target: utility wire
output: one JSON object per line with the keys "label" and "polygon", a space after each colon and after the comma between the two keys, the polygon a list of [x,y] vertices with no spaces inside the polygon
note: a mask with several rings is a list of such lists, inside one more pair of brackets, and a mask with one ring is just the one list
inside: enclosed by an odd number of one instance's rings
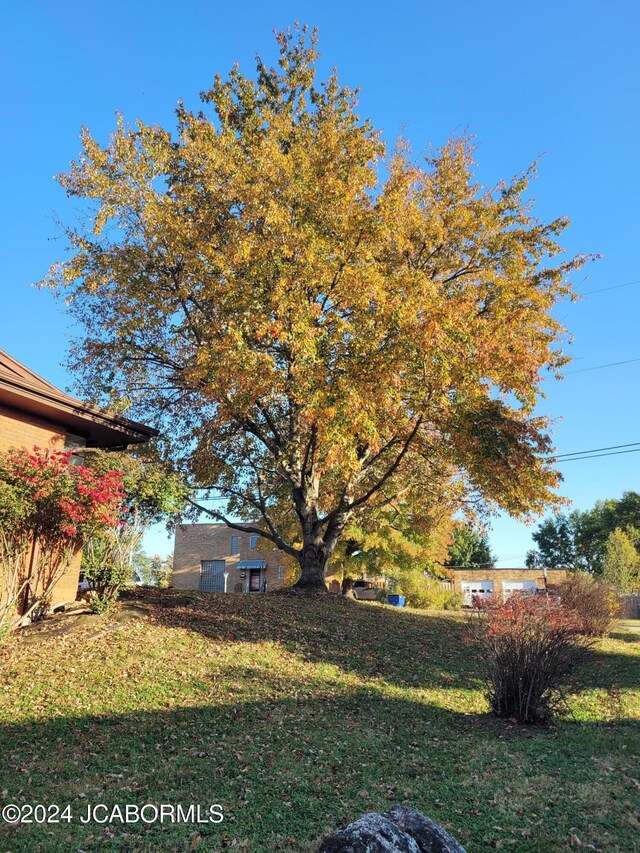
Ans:
{"label": "utility wire", "polygon": [[635,443],[621,444],[623,445],[610,446],[582,451],[561,454],[551,457],[559,460],[568,457],[580,457],[586,454],[597,454],[603,451],[607,451],[618,450],[622,448],[626,448],[640,446],[640,442],[633,442]]}
{"label": "utility wire", "polygon": [[578,461],[583,459],[587,459],[600,458],[605,456],[618,455],[622,455],[636,452],[640,452],[640,446],[638,448],[605,453],[598,454],[586,456],[577,456],[568,458],[560,459],[558,463],[562,464],[569,461]]}
{"label": "utility wire", "polygon": [[566,371],[564,375],[574,374],[598,370],[615,366],[623,365],[635,362],[639,362],[640,358],[635,358],[631,359],[617,362],[604,364],[586,368],[581,368],[573,370]]}
{"label": "utility wire", "polygon": [[636,280],[625,283],[587,291],[580,295],[586,296],[616,289],[625,288],[633,285],[640,284],[640,279]]}

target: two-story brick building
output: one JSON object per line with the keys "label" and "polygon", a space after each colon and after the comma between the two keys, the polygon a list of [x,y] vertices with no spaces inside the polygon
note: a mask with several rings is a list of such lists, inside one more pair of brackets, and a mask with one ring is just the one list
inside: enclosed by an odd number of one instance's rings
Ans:
{"label": "two-story brick building", "polygon": [[206,524],[183,524],[176,527],[172,584],[174,588],[215,592],[248,593],[270,591],[282,588],[291,581],[291,573],[283,553],[255,534],[230,528],[223,523]]}
{"label": "two-story brick building", "polygon": [[[94,406],[79,401],[54,386],[0,349],[0,453],[15,448],[65,449],[81,453],[83,448],[123,449],[129,445],[146,442],[158,434],[156,430],[104,411]],[[79,553],[53,589],[52,607],[76,599],[81,554]]]}

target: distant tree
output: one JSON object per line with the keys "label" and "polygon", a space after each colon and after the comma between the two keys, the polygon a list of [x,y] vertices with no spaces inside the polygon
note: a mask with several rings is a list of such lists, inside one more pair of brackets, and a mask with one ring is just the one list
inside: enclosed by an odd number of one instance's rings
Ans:
{"label": "distant tree", "polygon": [[594,575],[603,575],[606,549],[609,538],[614,531],[621,530],[636,550],[640,547],[640,494],[626,490],[620,499],[598,500],[591,509],[584,511],[575,510],[568,514],[559,514],[544,520],[532,536],[538,547],[527,554],[527,565],[545,566],[582,570]]}
{"label": "distant tree", "polygon": [[574,528],[575,549],[587,571],[595,575],[601,575],[603,570],[603,561],[606,542],[610,534],[618,527],[616,510],[618,501],[614,499],[597,501],[591,509],[577,513]]}
{"label": "distant tree", "polygon": [[623,593],[633,593],[640,592],[640,556],[629,537],[620,528],[616,528],[607,538],[604,549],[603,564],[603,578]]}
{"label": "distant tree", "polygon": [[453,538],[448,550],[448,557],[444,565],[448,567],[463,566],[473,566],[491,568],[495,566],[495,558],[490,549],[488,537],[476,529],[468,525],[457,525],[453,531]]}
{"label": "distant tree", "polygon": [[593,508],[582,513],[577,513],[574,528],[574,535],[576,552],[587,570],[596,575],[603,574],[606,546],[610,535],[617,529],[622,530],[636,547],[639,543],[640,517],[640,494],[630,491],[625,491],[620,499],[612,499],[596,502]]}
{"label": "distant tree", "polygon": [[538,566],[542,567],[571,569],[576,568],[577,557],[574,539],[574,530],[576,518],[574,515],[558,514],[543,521],[532,535],[538,549],[527,552],[526,565],[530,567]]}
{"label": "distant tree", "polygon": [[618,526],[625,531],[634,531],[637,536],[637,531],[640,530],[640,494],[633,491],[625,491],[620,499],[616,502],[615,513]]}
{"label": "distant tree", "polygon": [[[336,75],[316,81],[317,39],[304,29],[277,34],[280,53],[277,68],[258,60],[255,80],[235,69],[202,95],[203,111],[177,110],[177,134],[140,122],[129,128],[121,118],[109,144],[103,148],[84,130],[82,155],[60,179],[69,196],[86,201],[87,220],[68,232],[72,253],[67,261],[53,268],[47,282],[63,295],[81,335],[71,358],[84,390],[103,402],[126,396],[143,416],[153,418],[173,440],[173,452],[199,485],[214,487],[228,507],[202,511],[234,528],[240,518],[259,521],[249,527],[300,562],[300,589],[325,589],[325,571],[346,529],[364,505],[384,506],[402,494],[407,501],[444,483],[461,504],[477,501],[520,517],[557,503],[558,472],[553,467],[547,420],[533,415],[543,371],[556,372],[567,360],[561,350],[564,331],[552,309],[571,290],[567,278],[586,258],[557,260],[565,218],[546,223],[534,218],[528,188],[533,168],[489,190],[473,180],[473,148],[468,139],[456,139],[421,163],[404,142],[388,157],[379,131],[357,115],[355,93],[339,85]],[[283,502],[298,526],[293,538],[277,524]]]}
{"label": "distant tree", "polygon": [[156,586],[164,588],[169,587],[173,566],[173,555],[164,558],[159,555],[148,556],[141,547],[136,550],[134,555],[132,564],[133,576],[139,583],[150,586]]}

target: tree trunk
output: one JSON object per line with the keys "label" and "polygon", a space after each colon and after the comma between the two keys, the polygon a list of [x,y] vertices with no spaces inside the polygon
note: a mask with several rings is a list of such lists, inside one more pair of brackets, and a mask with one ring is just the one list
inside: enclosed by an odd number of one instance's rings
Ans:
{"label": "tree trunk", "polygon": [[328,591],[325,582],[325,571],[328,559],[328,556],[324,547],[314,544],[309,544],[304,546],[300,555],[299,560],[301,568],[301,576],[294,586],[297,589],[305,591]]}
{"label": "tree trunk", "polygon": [[346,597],[354,599],[355,597],[353,591],[354,579],[350,577],[344,577],[341,586],[342,595]]}

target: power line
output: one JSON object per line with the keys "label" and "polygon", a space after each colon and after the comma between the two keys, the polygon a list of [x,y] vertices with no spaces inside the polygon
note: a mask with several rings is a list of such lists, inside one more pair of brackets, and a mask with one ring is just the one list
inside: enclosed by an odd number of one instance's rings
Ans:
{"label": "power line", "polygon": [[586,368],[582,368],[568,371],[566,371],[564,375],[574,374],[598,370],[615,366],[623,365],[635,362],[639,362],[640,358],[635,358],[631,359],[617,362],[604,364]]}
{"label": "power line", "polygon": [[583,459],[588,459],[599,458],[607,456],[616,455],[622,455],[630,453],[640,452],[640,447],[634,449],[624,450],[607,453],[597,454],[589,456],[577,456],[569,458],[566,458],[559,460],[560,464],[569,461],[579,461]]}
{"label": "power line", "polygon": [[610,446],[582,451],[561,454],[551,457],[559,460],[568,457],[580,457],[586,454],[597,454],[603,451],[607,451],[618,450],[622,448],[626,448],[640,446],[640,442],[635,442],[614,446]]}
{"label": "power line", "polygon": [[582,295],[585,296],[603,292],[612,290],[616,289],[625,288],[633,285],[640,284],[640,279],[620,284],[592,290],[584,292]]}

